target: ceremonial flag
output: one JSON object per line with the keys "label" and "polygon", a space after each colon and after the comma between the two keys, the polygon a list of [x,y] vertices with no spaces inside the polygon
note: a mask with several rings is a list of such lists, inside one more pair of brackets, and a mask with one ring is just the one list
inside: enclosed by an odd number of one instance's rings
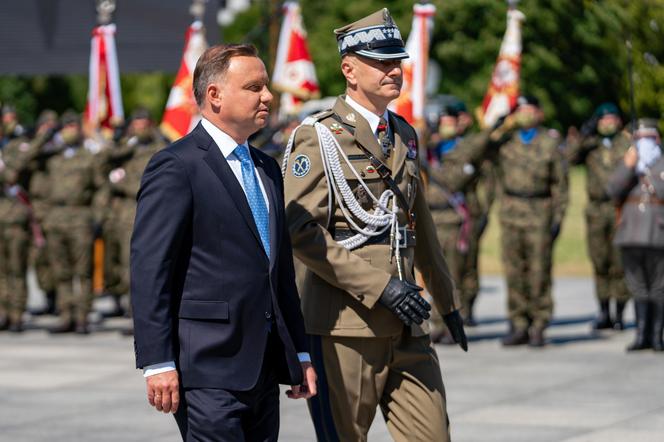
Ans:
{"label": "ceremonial flag", "polygon": [[92,32],[90,63],[89,67],[89,87],[85,113],[85,119],[91,128],[97,129],[102,128],[110,129],[114,126],[120,124],[124,121],[124,116],[117,57],[114,36],[117,28],[114,24],[98,25]]}
{"label": "ceremonial flag", "polygon": [[507,27],[496,64],[494,68],[488,90],[483,100],[482,106],[478,111],[478,119],[482,127],[492,127],[499,118],[507,114],[515,107],[519,93],[519,87],[522,45],[521,24],[525,19],[525,15],[517,9],[510,8],[507,13]]}
{"label": "ceremonial flag", "polygon": [[203,26],[201,21],[194,21],[188,28],[185,38],[185,47],[180,66],[168,98],[160,127],[164,135],[172,141],[179,139],[191,131],[200,120],[199,110],[195,100],[192,87],[193,83],[193,74],[197,61],[207,47]]}
{"label": "ceremonial flag", "polygon": [[414,16],[411,30],[405,46],[410,58],[402,61],[403,83],[400,96],[391,104],[390,109],[403,117],[411,124],[417,126],[421,125],[423,121],[426,98],[426,81],[429,58],[430,41],[433,28],[433,17],[437,8],[432,4],[414,4],[413,9]]}
{"label": "ceremonial flag", "polygon": [[313,98],[319,98],[320,92],[313,62],[308,48],[306,31],[303,26],[300,7],[297,2],[287,2],[283,4],[284,14],[284,20],[281,28],[274,71],[272,78],[272,84],[275,90],[282,92],[280,110],[280,117],[297,114],[303,102]]}

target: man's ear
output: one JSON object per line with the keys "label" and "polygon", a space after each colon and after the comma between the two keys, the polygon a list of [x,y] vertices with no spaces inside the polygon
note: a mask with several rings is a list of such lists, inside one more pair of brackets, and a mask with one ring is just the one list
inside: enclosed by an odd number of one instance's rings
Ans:
{"label": "man's ear", "polygon": [[346,79],[347,83],[350,85],[357,85],[357,80],[356,76],[354,59],[350,56],[344,56],[341,61],[341,69],[342,73]]}
{"label": "man's ear", "polygon": [[209,83],[206,89],[206,95],[207,99],[211,106],[217,108],[221,106],[222,102],[222,94],[221,90],[218,85],[214,83]]}

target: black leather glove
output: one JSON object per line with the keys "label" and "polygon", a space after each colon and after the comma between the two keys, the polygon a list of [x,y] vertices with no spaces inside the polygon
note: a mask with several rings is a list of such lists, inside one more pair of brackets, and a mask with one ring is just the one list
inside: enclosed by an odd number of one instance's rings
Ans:
{"label": "black leather glove", "polygon": [[430,317],[431,306],[419,293],[423,288],[407,281],[402,281],[398,278],[392,277],[380,297],[378,301],[384,306],[394,313],[405,325],[409,326],[413,323],[420,324]]}
{"label": "black leather glove", "polygon": [[459,312],[455,310],[451,313],[444,315],[443,318],[445,324],[450,332],[453,340],[466,352],[468,351],[468,344],[466,335],[464,330],[463,323],[463,319],[459,313]]}
{"label": "black leather glove", "polygon": [[587,137],[595,133],[595,132],[597,128],[597,124],[599,120],[599,116],[594,116],[590,118],[590,119],[583,123],[579,131],[582,137]]}
{"label": "black leather glove", "polygon": [[482,236],[488,224],[488,214],[484,213],[485,214],[480,215],[477,220],[477,230],[478,236]]}
{"label": "black leather glove", "polygon": [[560,223],[554,223],[551,227],[551,233],[552,241],[555,241],[559,235],[560,233],[561,226]]}

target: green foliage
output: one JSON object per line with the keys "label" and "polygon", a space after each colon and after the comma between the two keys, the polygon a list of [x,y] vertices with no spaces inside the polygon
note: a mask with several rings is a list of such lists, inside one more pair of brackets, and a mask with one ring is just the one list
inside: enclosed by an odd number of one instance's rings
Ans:
{"label": "green foliage", "polygon": [[[602,101],[615,101],[629,118],[629,87],[626,39],[632,36],[636,114],[664,119],[664,53],[664,0],[552,0],[546,1],[522,0],[518,7],[528,16],[523,28],[522,90],[540,98],[549,124],[560,129],[570,125],[580,125]],[[441,66],[443,76],[438,92],[456,95],[465,101],[470,109],[477,107],[485,94],[506,26],[506,2],[494,0],[434,0],[437,10],[430,57]],[[343,0],[301,1],[309,43],[323,95],[337,95],[344,91],[344,80],[339,71],[339,57],[333,30],[387,6],[406,38],[410,30],[413,0],[365,0],[358,2]],[[24,121],[31,122],[39,111],[48,107],[60,111],[72,107],[80,111],[84,108],[87,85],[86,76],[10,77],[0,77],[0,100],[15,103]],[[238,16],[232,25],[219,31],[222,42],[251,42],[257,46],[268,67],[273,65],[269,55],[274,53],[281,16],[270,11],[271,0],[255,0],[251,8]],[[158,119],[161,115],[173,78],[172,74],[122,74],[123,96],[127,115],[139,104],[146,105]]]}

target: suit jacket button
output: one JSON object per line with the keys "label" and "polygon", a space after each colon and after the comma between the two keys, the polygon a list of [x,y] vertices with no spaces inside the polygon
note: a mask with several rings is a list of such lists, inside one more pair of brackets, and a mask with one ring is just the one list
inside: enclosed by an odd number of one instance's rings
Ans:
{"label": "suit jacket button", "polygon": [[269,320],[272,318],[272,314],[269,312],[265,312],[265,318]]}

